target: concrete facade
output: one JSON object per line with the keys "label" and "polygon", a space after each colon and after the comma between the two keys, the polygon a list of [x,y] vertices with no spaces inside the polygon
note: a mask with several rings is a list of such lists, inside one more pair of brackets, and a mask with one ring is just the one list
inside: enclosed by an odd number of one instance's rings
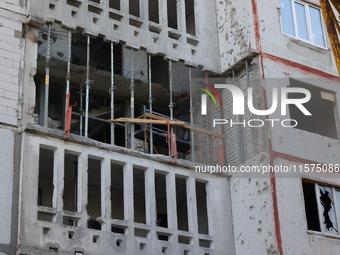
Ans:
{"label": "concrete facade", "polygon": [[[2,0],[0,4],[0,156],[2,160],[0,189],[0,254],[185,254],[216,255],[339,254],[340,207],[335,200],[332,205],[334,211],[333,230],[326,229],[319,187],[332,188],[333,195],[340,190],[340,182],[334,173],[284,173],[246,174],[232,173],[212,174],[195,172],[197,165],[220,164],[216,141],[206,136],[201,139],[195,138],[195,143],[206,148],[194,162],[179,160],[176,164],[169,156],[145,154],[141,139],[135,143],[141,146],[136,150],[126,149],[124,142],[132,129],[116,124],[116,145],[107,144],[109,109],[110,68],[99,66],[92,55],[90,72],[92,104],[98,104],[97,108],[91,110],[90,138],[85,138],[80,132],[79,116],[82,110],[74,107],[73,128],[70,140],[64,141],[63,129],[65,108],[65,83],[67,63],[67,31],[71,30],[73,36],[70,87],[73,95],[81,95],[79,88],[85,83],[86,64],[82,63],[86,54],[84,39],[89,35],[94,46],[109,47],[112,42],[120,53],[114,74],[116,117],[131,116],[131,107],[135,107],[135,117],[143,113],[143,106],[149,104],[148,77],[148,57],[152,58],[152,96],[154,100],[154,110],[169,116],[169,97],[172,92],[176,102],[182,90],[190,91],[191,78],[207,78],[207,82],[235,84],[244,94],[250,86],[253,90],[253,100],[255,109],[269,109],[273,103],[272,88],[301,87],[308,88],[321,97],[312,102],[322,110],[315,115],[316,121],[309,125],[300,120],[304,127],[288,128],[279,125],[271,126],[267,119],[295,119],[300,117],[288,106],[286,116],[281,116],[280,109],[267,116],[254,116],[246,106],[245,116],[234,116],[232,111],[233,97],[227,90],[217,90],[223,101],[222,110],[210,100],[210,116],[202,117],[197,106],[194,115],[194,124],[209,130],[208,122],[222,118],[240,122],[254,118],[262,120],[266,125],[258,128],[240,125],[232,127],[227,125],[212,127],[211,131],[226,135],[225,144],[221,138],[218,144],[223,146],[224,164],[242,168],[262,165],[304,167],[308,164],[339,165],[340,135],[339,80],[329,41],[325,33],[325,48],[283,33],[281,18],[282,5],[280,0],[171,1],[63,0],[34,1]],[[48,127],[43,127],[47,22],[53,22],[50,69],[50,98]],[[307,198],[310,194],[305,187],[305,182],[315,186],[316,213],[321,229],[312,231]],[[135,99],[132,105],[130,82],[132,72],[134,80]],[[194,103],[199,100],[201,94],[195,91],[192,96]],[[318,0],[303,2],[317,8]],[[167,154],[167,150],[158,147],[160,154]],[[131,71],[131,53],[133,49],[134,60]],[[171,92],[169,71],[173,82]],[[207,149],[211,140],[212,153]],[[109,50],[100,56],[110,55]]]}

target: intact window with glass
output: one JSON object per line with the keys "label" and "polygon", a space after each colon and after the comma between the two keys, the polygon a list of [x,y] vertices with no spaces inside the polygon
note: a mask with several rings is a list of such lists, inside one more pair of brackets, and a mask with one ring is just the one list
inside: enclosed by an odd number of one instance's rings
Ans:
{"label": "intact window with glass", "polygon": [[320,9],[308,4],[299,1],[291,0],[280,0],[281,5],[281,13],[282,33],[292,36],[319,46],[325,48],[326,46],[325,42],[325,38],[322,19],[322,14]]}
{"label": "intact window with glass", "polygon": [[303,189],[308,230],[310,230],[324,233],[326,234],[339,235],[339,224],[340,202],[340,189],[338,188],[326,186],[308,181],[309,180],[305,180],[301,183],[303,184]]}

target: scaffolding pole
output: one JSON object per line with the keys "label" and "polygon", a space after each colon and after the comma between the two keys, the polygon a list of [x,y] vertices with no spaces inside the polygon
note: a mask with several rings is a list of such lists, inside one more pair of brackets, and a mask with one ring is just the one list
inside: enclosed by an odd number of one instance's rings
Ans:
{"label": "scaffolding pole", "polygon": [[80,76],[80,106],[79,110],[80,118],[80,136],[84,135],[83,134],[83,118],[82,120],[83,114],[83,110],[82,106],[83,106],[82,98],[83,92],[82,79],[82,75],[83,71],[79,72]]}
{"label": "scaffolding pole", "polygon": [[[112,42],[111,43],[111,86],[110,90],[111,100],[111,119],[114,119],[114,88],[115,90],[114,81],[114,46]],[[115,138],[114,128],[115,128],[114,122],[111,122],[110,127],[111,125],[111,134],[110,132],[111,138],[111,144],[114,144]]]}
{"label": "scaffolding pole", "polygon": [[[239,153],[240,162],[242,163],[243,161],[243,155],[240,141],[241,135],[239,125],[236,130],[237,132],[238,149]],[[237,86],[236,81],[235,75],[235,71],[233,68],[232,73],[233,79],[233,83],[236,87]],[[238,124],[239,122],[239,115],[237,115],[236,117],[237,119]]]}
{"label": "scaffolding pole", "polygon": [[[131,105],[131,117],[133,120],[134,116],[134,56],[133,49],[131,49],[131,81],[130,87],[131,91],[131,99],[130,97]],[[135,144],[134,138],[134,134],[135,128],[133,122],[131,125],[131,149],[134,149],[134,142]]]}
{"label": "scaffolding pole", "polygon": [[49,83],[50,59],[50,55],[51,37],[51,23],[48,23],[48,27],[47,44],[47,49],[45,65],[45,98],[44,117],[44,126],[47,127],[48,127],[48,111],[49,93]]}
{"label": "scaffolding pole", "polygon": [[89,72],[90,53],[90,38],[91,37],[87,36],[87,55],[86,76],[87,76],[86,83],[86,98],[85,115],[85,137],[88,137],[88,120],[89,102],[89,91],[90,87]]}
{"label": "scaffolding pole", "polygon": [[[189,76],[190,96],[190,125],[193,126],[194,124],[193,116],[194,112],[193,104],[192,99],[192,81],[191,72],[191,68],[189,65]],[[195,160],[195,155],[194,138],[194,132],[191,128],[190,130],[190,136],[191,154],[190,152],[191,157],[191,161],[194,162]]]}
{"label": "scaffolding pole", "polygon": [[[257,154],[256,153],[256,149],[255,138],[254,129],[255,128],[251,127],[251,133],[252,143],[252,147],[253,155]],[[251,87],[250,83],[249,70],[248,64],[248,60],[246,58],[245,63],[246,69],[247,81],[247,85],[249,89]],[[253,114],[251,112],[250,114],[250,120],[254,119],[253,118]],[[247,96],[251,96],[253,95],[249,95]]]}
{"label": "scaffolding pole", "polygon": [[[211,131],[212,131],[211,116],[211,109],[209,101],[209,99],[207,96],[207,110],[208,126],[208,130]],[[209,146],[210,160],[210,164],[213,165],[213,141],[211,136],[210,135],[208,136],[209,140]],[[208,84],[208,73],[209,72],[205,71],[205,83]]]}
{"label": "scaffolding pole", "polygon": [[[172,62],[170,59],[169,62],[168,66],[169,72],[169,82],[170,98],[170,102],[169,106],[170,114],[170,120],[173,120],[173,110],[174,106],[173,97],[173,88],[172,71]],[[173,134],[173,127],[171,127],[171,137]]]}
{"label": "scaffolding pole", "polygon": [[[149,86],[149,111],[151,115],[152,113],[152,89],[151,72],[151,55],[148,55],[148,72],[149,80],[148,78]],[[150,124],[150,154],[153,154],[153,126],[154,125]]]}
{"label": "scaffolding pole", "polygon": [[65,109],[65,115],[67,111],[67,99],[70,87],[70,71],[71,53],[71,44],[72,34],[70,30],[68,30],[68,48],[67,65],[67,71],[66,82],[66,86]]}

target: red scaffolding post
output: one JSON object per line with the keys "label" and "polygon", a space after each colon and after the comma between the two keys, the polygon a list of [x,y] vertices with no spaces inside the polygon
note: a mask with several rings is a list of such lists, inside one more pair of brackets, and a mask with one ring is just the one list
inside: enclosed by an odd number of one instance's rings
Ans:
{"label": "red scaffolding post", "polygon": [[174,160],[172,163],[177,163],[177,147],[176,134],[171,135],[170,126],[170,120],[168,120],[168,135],[166,141],[168,144],[169,156],[175,159]]}
{"label": "red scaffolding post", "polygon": [[71,122],[72,118],[72,107],[77,105],[77,101],[75,104],[75,105],[70,106],[70,92],[68,92],[67,99],[67,111],[65,113],[65,130],[66,136],[64,138],[65,141],[69,139],[70,139]]}

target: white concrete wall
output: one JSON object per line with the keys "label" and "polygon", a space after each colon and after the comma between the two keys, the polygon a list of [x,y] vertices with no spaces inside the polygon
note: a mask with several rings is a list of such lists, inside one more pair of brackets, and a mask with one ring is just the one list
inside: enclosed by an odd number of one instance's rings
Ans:
{"label": "white concrete wall", "polygon": [[0,126],[0,138],[1,142],[0,155],[1,160],[0,175],[1,176],[0,181],[0,216],[1,214],[0,223],[1,227],[0,236],[0,244],[9,244],[11,240],[11,234],[12,212],[12,202],[13,182],[14,160],[13,162],[14,152],[14,131]]}
{"label": "white concrete wall", "polygon": [[19,94],[22,81],[23,58],[24,48],[24,43],[22,39],[22,22],[14,20],[0,14],[0,122],[16,126],[20,117],[21,109],[19,99]]}
{"label": "white concrete wall", "polygon": [[233,66],[233,65],[252,52],[256,50],[256,45],[255,41],[253,16],[251,0],[228,0],[224,1],[216,1],[217,21],[219,52],[219,56],[221,64],[221,71],[224,72]]}
{"label": "white concrete wall", "polygon": [[[213,254],[233,254],[233,243],[230,198],[229,180],[222,176],[214,178],[207,174],[194,174],[191,169],[158,162],[141,157],[129,156],[128,151],[121,153],[122,147],[116,152],[71,142],[65,143],[63,140],[24,132],[23,137],[23,157],[21,190],[20,195],[22,199],[20,215],[20,252],[32,254],[45,250],[52,246],[58,247],[58,252],[65,254],[72,253],[76,250],[85,250],[93,254],[105,254],[113,250],[120,254],[144,254],[139,247],[139,242],[146,242],[146,254],[161,252],[161,247],[168,247],[170,254],[182,254],[185,249],[194,254],[206,252]],[[53,208],[43,208],[37,206],[38,161],[40,144],[55,150],[54,173],[53,184],[55,188],[53,196]],[[87,229],[88,214],[87,209],[87,172],[88,162],[88,157],[101,159],[101,216],[96,219],[102,223],[102,231]],[[66,148],[74,153],[79,154],[79,192],[78,197],[79,213],[69,213],[62,211],[63,205],[62,194],[63,196],[64,152]],[[111,160],[124,165],[124,221],[111,219],[110,190],[110,169]],[[156,215],[154,181],[154,171],[167,172],[167,208],[169,228],[165,229],[156,227]],[[133,203],[133,167],[145,169],[145,178],[146,224],[135,223]],[[176,195],[175,180],[176,175],[187,179],[188,222],[189,232],[177,231]],[[207,203],[210,235],[202,235],[198,233],[195,180],[207,182]],[[71,214],[79,219],[78,227],[64,226],[61,222],[61,216]],[[37,211],[46,211],[55,216],[53,222],[37,221]],[[115,234],[111,232],[111,224],[117,224],[128,228],[126,235]],[[135,227],[150,230],[148,239],[133,236]],[[157,231],[170,233],[173,241],[167,242],[157,240],[156,235]],[[193,240],[193,246],[178,244],[178,235],[190,236]],[[199,239],[209,240],[213,242],[212,249],[198,247]],[[124,240],[123,247],[117,247],[115,241],[118,237]],[[76,236],[74,241],[68,238],[68,231],[74,231]],[[93,235],[98,235],[101,240],[99,244],[93,243]],[[46,235],[41,234],[43,227],[50,228],[50,233]]]}
{"label": "white concrete wall", "polygon": [[[196,27],[196,37],[186,33],[184,4],[184,1],[177,1],[178,11],[178,30],[172,29],[167,27],[167,14],[166,5],[160,3],[159,10],[160,23],[156,24],[148,21],[148,2],[144,0],[140,10],[140,18],[133,17],[129,14],[129,1],[121,1],[121,10],[119,11],[109,8],[109,0],[102,0],[100,4],[85,0],[77,7],[69,5],[64,2],[50,0],[48,1],[30,1],[29,12],[31,16],[32,25],[36,22],[40,23],[46,20],[57,20],[61,21],[63,25],[73,28],[83,28],[85,33],[95,36],[99,34],[104,35],[107,40],[115,42],[121,42],[127,46],[137,49],[145,49],[148,53],[155,54],[161,54],[168,58],[176,61],[183,60],[189,65],[197,66],[199,65],[203,66],[208,70],[212,70],[219,71],[220,64],[218,60],[218,51],[216,47],[210,47],[217,44],[215,5],[215,1],[197,1],[195,5]],[[150,32],[149,26],[155,27],[159,32]],[[135,22],[141,25],[130,25],[131,18]],[[121,16],[113,20],[112,15]],[[176,35],[169,38],[169,32]],[[89,5],[90,9],[94,7],[96,11],[89,11]],[[70,11],[74,11],[76,14],[72,16]]]}
{"label": "white concrete wall", "polygon": [[[261,45],[263,52],[279,57],[326,72],[337,76],[337,71],[332,53],[330,44],[326,29],[325,28],[326,43],[327,49],[319,47],[307,42],[304,42],[293,37],[282,34],[281,30],[280,11],[280,0],[270,1],[263,0],[257,1],[258,7],[259,22],[261,39]],[[315,0],[309,2],[319,7],[319,1]]]}

